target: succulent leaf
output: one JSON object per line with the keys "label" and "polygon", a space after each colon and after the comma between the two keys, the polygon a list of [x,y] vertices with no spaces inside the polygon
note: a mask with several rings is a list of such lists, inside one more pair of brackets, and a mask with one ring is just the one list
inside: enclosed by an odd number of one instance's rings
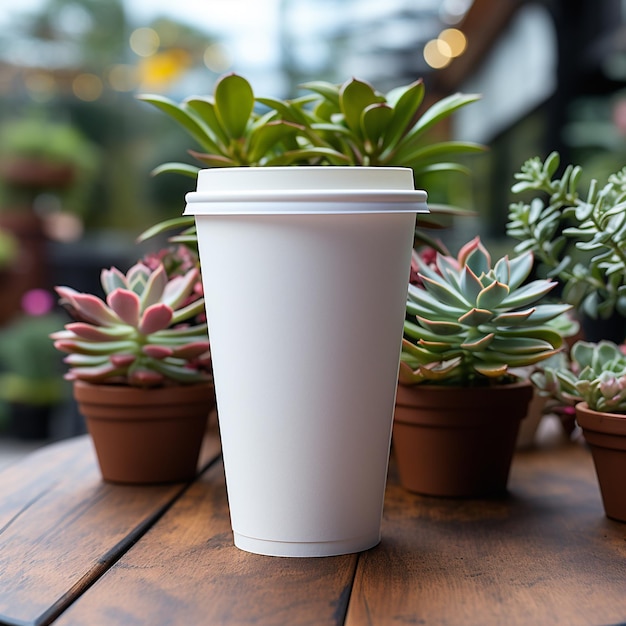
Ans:
{"label": "succulent leaf", "polygon": [[423,275],[421,276],[424,286],[434,299],[440,301],[444,304],[454,307],[466,307],[472,303],[467,301],[463,293],[454,290],[449,284],[435,280],[427,276]]}
{"label": "succulent leaf", "polygon": [[476,371],[484,377],[494,379],[498,379],[506,375],[508,369],[508,365],[499,363],[493,363],[489,364],[481,363],[476,366]]}
{"label": "succulent leaf", "polygon": [[64,336],[61,332],[50,335],[52,339],[76,336],[81,339],[85,339],[93,341],[108,341],[127,338],[133,330],[125,326],[113,327],[99,327],[82,322],[75,322],[66,324],[66,330]]}
{"label": "succulent leaf", "polygon": [[172,321],[173,313],[171,307],[164,303],[158,302],[149,306],[143,313],[140,320],[136,324],[141,335],[150,335],[159,331],[168,328]]}
{"label": "succulent leaf", "polygon": [[116,268],[112,267],[111,269],[102,269],[100,278],[103,289],[106,294],[110,293],[116,289],[121,288],[125,289],[128,288],[128,284],[126,280],[126,276]]}
{"label": "succulent leaf", "polygon": [[107,303],[111,309],[115,312],[121,321],[130,326],[135,327],[138,325],[141,306],[140,298],[137,294],[126,289],[117,288],[107,296]]}
{"label": "succulent leaf", "polygon": [[483,336],[471,337],[464,341],[460,346],[463,350],[477,351],[481,351],[487,349],[492,343],[494,339],[494,333],[490,333]]}
{"label": "succulent leaf", "polygon": [[229,138],[219,121],[217,113],[214,99],[209,97],[192,97],[184,100],[183,105],[188,109],[192,110],[205,124],[205,131],[211,137],[215,144],[220,144],[223,146],[228,146]]}
{"label": "succulent leaf", "polygon": [[484,309],[472,308],[466,313],[462,315],[457,320],[466,326],[477,327],[482,324],[486,324],[494,318],[494,313],[490,310]]}
{"label": "succulent leaf", "polygon": [[451,321],[433,320],[417,315],[417,318],[423,328],[431,330],[433,332],[433,336],[442,335],[456,335],[462,329],[462,325]]}
{"label": "succulent leaf", "polygon": [[[407,367],[401,367],[400,382],[416,384],[429,380],[438,384],[467,386],[508,381],[516,376],[510,369],[539,362],[557,353],[563,338],[556,329],[547,324],[572,307],[568,305],[549,305],[538,302],[555,284],[551,280],[536,280],[526,284],[518,284],[521,276],[527,272],[529,254],[519,264],[516,257],[499,259],[491,268],[491,256],[478,237],[461,247],[456,258],[438,252],[434,267],[417,259],[418,273],[422,285],[409,285],[401,360]],[[448,366],[453,359],[454,367]]]}
{"label": "succulent leaf", "polygon": [[81,316],[81,319],[86,320],[98,325],[107,326],[115,326],[119,325],[121,321],[118,315],[112,310],[98,297],[90,294],[75,293],[72,298],[72,303]]}
{"label": "succulent leaf", "polygon": [[77,340],[62,340],[55,341],[54,346],[59,350],[63,352],[90,355],[103,355],[119,353],[126,353],[131,352],[136,349],[135,341],[131,340],[119,341],[107,341],[97,342]]}
{"label": "succulent leaf", "polygon": [[360,125],[362,129],[364,138],[375,148],[378,148],[382,143],[383,138],[389,124],[393,116],[393,110],[386,103],[375,103],[366,107],[363,111],[361,117]]}
{"label": "succulent leaf", "polygon": [[486,309],[490,311],[501,305],[503,301],[510,293],[510,289],[508,285],[496,280],[480,291],[476,300],[476,305],[480,308]]}
{"label": "succulent leaf", "polygon": [[425,91],[423,80],[420,79],[408,85],[394,89],[387,94],[387,102],[393,109],[393,115],[388,126],[385,138],[385,147],[390,146],[395,146],[402,137],[407,133],[410,128],[415,116],[415,112],[419,107],[424,99]]}
{"label": "succulent leaf", "polygon": [[170,173],[182,175],[191,178],[196,179],[200,168],[197,166],[190,165],[185,163],[175,162],[167,162],[156,167],[151,171],[151,175],[154,176],[165,173]]}
{"label": "succulent leaf", "polygon": [[225,132],[232,139],[239,139],[243,136],[254,108],[254,94],[252,88],[246,79],[236,74],[229,74],[220,78],[215,85],[215,114]]}
{"label": "succulent leaf", "polygon": [[[595,179],[590,181],[585,197],[580,193],[578,187],[582,178],[582,167],[568,164],[560,178],[556,177],[560,156],[554,151],[542,162],[537,156],[525,162],[514,178],[518,181],[512,188],[514,193],[533,192],[534,196],[527,202],[518,202],[510,204],[507,233],[520,241],[515,250],[531,250],[550,275],[561,282],[563,299],[593,318],[608,318],[615,312],[626,315],[626,309],[618,297],[619,288],[626,285],[626,256],[624,249],[623,231],[626,226],[623,191],[618,174],[610,174],[603,186]],[[571,260],[589,252],[595,254],[583,256],[584,262],[580,263]]]}
{"label": "succulent leaf", "polygon": [[185,344],[185,345],[175,348],[172,356],[188,360],[198,358],[204,355],[209,349],[209,345],[207,341],[196,341],[194,342]]}
{"label": "succulent leaf", "polygon": [[543,279],[539,279],[526,284],[513,291],[503,300],[502,305],[508,307],[525,307],[535,302],[548,293],[556,286],[555,282]]}
{"label": "succulent leaf", "polygon": [[157,95],[139,95],[138,99],[146,102],[154,106],[159,109],[182,126],[204,149],[211,152],[219,150],[219,149],[207,134],[206,129],[203,124],[200,123],[196,117],[168,98]]}
{"label": "succulent leaf", "polygon": [[[458,271],[447,272],[447,279],[452,283],[454,280],[455,285],[463,295],[465,303],[478,305],[478,300],[483,290],[483,284],[476,274],[472,270],[469,266],[465,265],[459,273]],[[454,279],[458,276],[458,282]],[[443,264],[439,263],[440,267]]]}
{"label": "succulent leaf", "polygon": [[339,92],[339,106],[348,127],[359,137],[363,137],[363,129],[361,125],[362,116],[365,109],[373,104],[384,102],[384,97],[376,93],[372,86],[366,82],[357,79],[353,79],[343,84]]}
{"label": "succulent leaf", "polygon": [[596,343],[583,341],[575,342],[570,353],[570,360],[564,359],[554,363],[550,361],[540,370],[531,376],[532,381],[542,394],[550,397],[559,402],[570,405],[583,401],[593,410],[608,413],[626,414],[626,356],[615,343],[604,340]]}
{"label": "succulent leaf", "polygon": [[58,287],[56,292],[80,321],[67,323],[63,330],[51,334],[56,349],[68,354],[63,360],[70,368],[66,376],[70,380],[81,380],[143,386],[190,383],[210,380],[209,361],[209,344],[206,323],[193,324],[195,317],[204,311],[204,299],[193,292],[199,283],[199,274],[196,266],[181,275],[172,274],[169,278],[161,261],[152,270],[144,263],[140,262],[131,267],[125,275],[115,268],[105,271],[101,277],[104,290],[113,289],[106,295],[110,308],[100,299],[90,294],[82,294],[68,287]]}
{"label": "succulent leaf", "polygon": [[163,291],[162,302],[167,305],[172,309],[178,309],[191,292],[195,283],[198,279],[199,273],[197,269],[193,268],[182,276],[175,276],[168,282]]}
{"label": "succulent leaf", "polygon": [[446,97],[433,104],[429,108],[418,120],[406,137],[406,143],[412,143],[427,130],[449,116],[455,111],[467,105],[480,99],[481,96],[477,94],[463,94],[457,93]]}
{"label": "succulent leaf", "polygon": [[140,310],[144,310],[153,304],[159,302],[161,298],[168,281],[167,273],[164,266],[161,265],[149,275],[140,298]]}
{"label": "succulent leaf", "polygon": [[93,365],[86,367],[74,367],[69,370],[65,376],[66,380],[83,380],[87,382],[99,383],[109,379],[112,379],[123,374],[124,368],[118,368],[109,361],[99,365]]}
{"label": "succulent leaf", "polygon": [[169,347],[162,345],[146,345],[142,347],[142,353],[147,356],[154,359],[162,359],[173,355],[173,349]]}

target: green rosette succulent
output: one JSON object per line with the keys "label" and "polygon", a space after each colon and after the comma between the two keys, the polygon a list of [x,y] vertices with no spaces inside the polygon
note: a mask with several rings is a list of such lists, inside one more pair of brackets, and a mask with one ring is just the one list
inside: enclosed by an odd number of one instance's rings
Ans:
{"label": "green rosette succulent", "polygon": [[420,284],[409,286],[399,377],[400,383],[410,385],[422,383],[461,386],[475,386],[501,384],[517,379],[512,369],[535,364],[557,353],[563,342],[561,334],[548,323],[572,307],[564,304],[542,304],[538,303],[557,283],[544,279],[527,281],[533,266],[533,256],[530,251],[514,258],[503,257],[492,266],[490,255],[477,236],[461,248],[457,257],[438,253],[434,264],[430,265],[417,258]]}
{"label": "green rosette succulent", "polygon": [[571,348],[569,361],[563,358],[557,367],[546,367],[530,376],[532,381],[542,394],[549,396],[566,405],[573,405],[584,400],[591,410],[610,413],[626,413],[626,356],[615,343],[603,340],[598,343],[579,341]]}
{"label": "green rosette succulent", "polygon": [[204,313],[204,298],[196,292],[199,282],[199,270],[195,266],[183,274],[169,277],[162,262],[152,269],[140,262],[131,267],[126,274],[114,267],[101,271],[101,282],[107,300],[63,286],[55,287],[62,304],[76,321],[66,324],[64,329],[50,335],[57,349],[68,354],[64,360],[70,369],[66,375],[67,380],[81,380],[93,383],[108,383],[142,387],[188,384],[211,380],[207,323],[196,323],[196,318]]}

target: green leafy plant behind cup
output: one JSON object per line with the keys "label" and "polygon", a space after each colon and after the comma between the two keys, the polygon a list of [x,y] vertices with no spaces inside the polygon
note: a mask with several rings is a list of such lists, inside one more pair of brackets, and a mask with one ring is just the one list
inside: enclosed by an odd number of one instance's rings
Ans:
{"label": "green leafy plant behind cup", "polygon": [[[447,142],[428,143],[424,138],[425,132],[460,108],[477,100],[480,96],[457,94],[443,99],[432,106],[421,116],[417,113],[424,100],[425,88],[421,80],[382,95],[364,81],[352,79],[340,85],[322,82],[307,83],[301,86],[313,94],[298,99],[286,100],[264,97],[256,97],[250,84],[245,78],[236,74],[228,74],[217,80],[212,96],[195,96],[178,103],[158,95],[140,95],[139,99],[154,105],[178,122],[196,141],[204,151],[192,151],[193,156],[205,167],[266,166],[305,164],[406,166],[426,171],[434,169],[466,170],[456,163],[441,161],[449,156],[484,151],[483,146],[469,142]],[[168,163],[159,167],[156,171],[173,171],[195,176],[200,167]],[[264,113],[256,111],[258,103],[268,109]]]}
{"label": "green leafy plant behind cup", "polygon": [[[451,171],[468,173],[467,168],[456,161],[459,156],[484,152],[484,146],[475,143],[456,141],[431,141],[427,132],[448,118],[457,110],[479,99],[478,95],[455,94],[436,102],[420,114],[426,92],[421,79],[383,95],[366,82],[354,78],[338,85],[325,82],[311,82],[301,86],[309,93],[299,98],[283,99],[256,96],[249,82],[238,74],[227,74],[217,80],[212,95],[192,96],[178,103],[160,95],[140,95],[139,99],[153,105],[178,123],[195,141],[200,149],[188,150],[200,165],[175,162],[164,163],[153,170],[153,174],[174,173],[195,177],[200,168],[247,166],[259,167],[300,165],[393,166],[410,167],[417,174]],[[172,241],[189,242],[196,238],[192,218],[182,217],[164,221],[142,234],[144,240],[166,230],[180,228],[184,231]],[[460,212],[448,207],[431,207],[431,215],[420,220],[422,225],[439,225],[439,221]]]}

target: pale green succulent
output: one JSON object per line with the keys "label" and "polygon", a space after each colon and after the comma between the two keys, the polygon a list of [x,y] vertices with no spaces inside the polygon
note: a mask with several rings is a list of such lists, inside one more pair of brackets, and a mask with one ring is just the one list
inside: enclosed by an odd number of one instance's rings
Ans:
{"label": "pale green succulent", "polygon": [[563,284],[562,298],[593,318],[608,318],[615,312],[626,317],[626,168],[609,176],[603,187],[595,179],[591,183],[585,197],[579,194],[578,187],[583,171],[580,166],[568,165],[560,178],[555,175],[560,163],[559,153],[552,152],[543,163],[538,157],[527,160],[515,177],[518,181],[512,188],[513,193],[540,192],[529,201],[510,204],[507,234],[521,242],[514,248],[518,252],[532,250],[538,262],[545,266],[548,276],[556,278]]}
{"label": "pale green succulent", "polygon": [[404,385],[425,383],[464,386],[499,384],[516,378],[512,369],[537,363],[557,353],[563,341],[558,331],[548,323],[572,307],[564,304],[537,304],[555,286],[555,282],[542,279],[526,282],[533,265],[533,254],[528,252],[514,258],[502,257],[492,267],[490,255],[477,236],[462,248],[457,257],[438,254],[432,267],[418,260],[421,285],[410,285],[409,290],[399,379]]}
{"label": "pale green succulent", "polygon": [[626,413],[626,356],[615,343],[603,340],[597,343],[582,341],[575,343],[570,353],[570,360],[563,358],[557,367],[546,367],[531,376],[531,380],[543,395],[548,395],[566,405],[573,405],[584,400],[592,410],[611,413]]}

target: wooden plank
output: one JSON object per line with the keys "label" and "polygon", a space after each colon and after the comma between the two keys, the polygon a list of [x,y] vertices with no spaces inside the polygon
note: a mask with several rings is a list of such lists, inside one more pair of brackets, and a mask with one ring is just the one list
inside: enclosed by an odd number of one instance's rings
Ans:
{"label": "wooden plank", "polygon": [[158,523],[105,575],[61,616],[54,626],[108,626],[112,624],[161,626],[184,626],[204,624],[233,626],[247,624],[286,626],[323,626],[343,623],[357,560],[355,555],[324,558],[295,559],[260,556],[244,552],[234,547],[227,504],[222,463],[212,467],[198,482],[194,483]]}
{"label": "wooden plank", "polygon": [[556,449],[517,453],[512,468],[509,497],[501,500],[446,500],[408,494],[392,479],[388,487],[381,545],[363,555],[357,574],[346,622],[348,626],[369,624],[478,625],[482,626],[549,625],[585,626],[626,623],[626,525],[608,520],[604,515],[590,453],[580,444],[569,444]]}
{"label": "wooden plank", "polygon": [[[38,625],[48,623],[99,576],[148,529],[184,490],[187,484],[143,487],[113,485],[102,482],[89,436],[84,436],[43,448],[0,473],[0,624]],[[214,432],[207,437],[202,454],[201,466],[205,467],[219,456],[220,448],[217,436]]]}

